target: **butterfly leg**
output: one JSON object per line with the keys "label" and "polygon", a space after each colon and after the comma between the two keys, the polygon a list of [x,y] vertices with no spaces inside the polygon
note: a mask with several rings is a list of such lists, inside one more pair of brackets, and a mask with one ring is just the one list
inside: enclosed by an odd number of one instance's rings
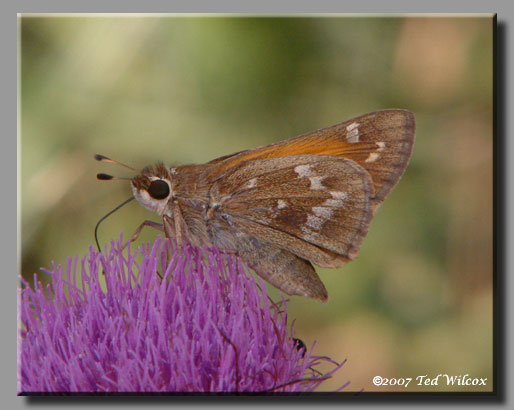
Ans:
{"label": "butterfly leg", "polygon": [[[173,218],[169,218],[166,216],[163,218],[167,218],[171,221],[173,221],[174,231],[174,236],[176,240],[178,248],[182,247],[185,242],[196,247],[200,247],[202,244],[195,235],[192,234],[190,229],[184,218],[184,214],[180,207],[179,203],[175,203],[173,209]],[[172,225],[170,221],[170,230]]]}
{"label": "butterfly leg", "polygon": [[[145,221],[141,223],[134,233],[129,239],[128,241],[123,244],[120,250],[121,251],[123,251],[130,243],[135,241],[139,236],[142,230],[145,226],[151,227],[157,229],[161,231],[165,231],[163,225],[153,221],[147,220],[145,220]],[[161,276],[160,273],[159,276]],[[104,273],[105,275],[105,270]]]}
{"label": "butterfly leg", "polygon": [[165,230],[163,226],[163,225],[153,221],[147,220],[146,220],[142,223],[141,223],[134,233],[129,239],[122,247],[121,249],[122,251],[127,247],[129,243],[134,242],[139,236],[142,230],[145,226],[151,227],[159,230],[162,232],[166,231]]}
{"label": "butterfly leg", "polygon": [[[176,226],[176,224],[173,218],[171,218],[164,214],[163,218],[163,222],[164,232],[167,240],[170,241],[171,237],[177,239],[177,233],[176,235],[177,230],[175,224]],[[166,248],[166,266],[168,265],[171,258],[170,251],[171,246],[172,246],[171,242],[168,242],[168,246]]]}
{"label": "butterfly leg", "polygon": [[175,235],[178,247],[181,247],[183,243],[183,231],[181,227],[184,222],[179,208],[176,204],[173,210],[174,217]]}

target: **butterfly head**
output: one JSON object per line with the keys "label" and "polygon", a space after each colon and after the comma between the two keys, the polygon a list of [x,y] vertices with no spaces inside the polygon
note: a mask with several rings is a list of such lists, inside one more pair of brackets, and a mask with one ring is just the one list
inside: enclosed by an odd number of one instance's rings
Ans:
{"label": "butterfly head", "polygon": [[140,174],[131,179],[131,184],[134,196],[139,203],[144,207],[149,210],[157,213],[161,216],[165,214],[169,200],[173,193],[170,171],[161,162],[153,166],[144,168]]}

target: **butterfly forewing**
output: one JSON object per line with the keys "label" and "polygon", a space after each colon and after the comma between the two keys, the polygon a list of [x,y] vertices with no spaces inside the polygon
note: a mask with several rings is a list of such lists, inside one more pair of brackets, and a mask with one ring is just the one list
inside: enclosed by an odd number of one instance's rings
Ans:
{"label": "butterfly forewing", "polygon": [[375,209],[381,202],[403,174],[410,157],[414,140],[415,122],[413,114],[405,110],[384,110],[363,115],[330,127],[325,128],[287,140],[259,148],[243,151],[211,161],[210,164],[217,164],[210,171],[212,180],[218,178],[231,168],[245,161],[269,158],[278,158],[304,154],[325,155],[349,159],[361,165],[371,176],[375,189],[375,194],[372,202]]}

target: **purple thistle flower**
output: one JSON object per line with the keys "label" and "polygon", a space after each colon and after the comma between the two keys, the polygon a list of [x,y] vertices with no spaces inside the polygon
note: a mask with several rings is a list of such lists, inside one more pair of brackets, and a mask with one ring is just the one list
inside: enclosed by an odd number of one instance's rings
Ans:
{"label": "purple thistle flower", "polygon": [[[342,366],[324,357],[312,356],[312,348],[299,347],[288,326],[285,300],[276,305],[268,297],[264,283],[245,273],[240,260],[213,250],[202,250],[186,247],[180,252],[171,251],[170,263],[164,271],[168,241],[158,238],[153,245],[147,244],[125,257],[120,250],[121,240],[105,256],[93,250],[81,260],[80,277],[77,267],[79,258],[69,259],[65,275],[60,265],[47,272],[52,282],[45,288],[34,276],[34,290],[24,282],[19,297],[18,394],[38,392],[288,392],[313,391]],[[323,361],[334,363],[334,369],[323,376],[313,368]],[[159,279],[158,272],[163,272],[163,280]]]}

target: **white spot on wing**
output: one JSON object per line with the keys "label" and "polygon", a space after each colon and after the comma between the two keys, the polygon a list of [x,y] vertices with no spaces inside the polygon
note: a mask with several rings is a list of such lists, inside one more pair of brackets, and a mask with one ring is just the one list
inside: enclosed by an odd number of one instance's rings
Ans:
{"label": "white spot on wing", "polygon": [[375,152],[376,153],[370,153],[368,157],[365,161],[367,163],[376,161],[380,156],[381,155]]}
{"label": "white spot on wing", "polygon": [[321,207],[313,207],[312,210],[315,215],[320,218],[325,219],[329,219],[331,218],[333,213],[333,209],[329,207],[319,206]]}
{"label": "white spot on wing", "polygon": [[277,203],[277,208],[279,209],[283,209],[287,207],[287,203],[286,202],[282,200],[278,200]]}
{"label": "white spot on wing", "polygon": [[322,206],[335,208],[342,207],[342,201],[337,199],[326,199],[322,205]]}
{"label": "white spot on wing", "polygon": [[305,239],[314,241],[320,239],[320,234],[316,232],[313,231],[306,226],[302,225],[301,228],[301,230],[304,234]]}
{"label": "white spot on wing", "polygon": [[361,125],[358,123],[354,122],[346,127],[347,132],[346,137],[347,141],[350,143],[355,143],[359,142],[359,131],[358,127]]}
{"label": "white spot on wing", "polygon": [[[302,226],[301,231],[309,235],[314,233],[308,228],[310,228],[316,231],[319,231],[325,223],[327,221],[332,217],[335,207],[319,206],[312,208],[313,216],[312,214],[308,215],[307,220],[305,226]],[[334,201],[341,202],[333,199],[328,201]]]}
{"label": "white spot on wing", "polygon": [[327,188],[321,184],[324,178],[325,180],[325,176],[312,176],[314,177],[309,177],[309,179],[311,183],[310,189],[313,190],[324,190]]}
{"label": "white spot on wing", "polygon": [[347,198],[347,194],[346,192],[338,191],[330,191],[331,196],[335,199],[340,200],[346,200]]}
{"label": "white spot on wing", "polygon": [[251,179],[247,182],[246,187],[249,188],[254,188],[257,184],[257,178],[252,178],[254,179]]}
{"label": "white spot on wing", "polygon": [[384,150],[386,146],[385,142],[379,141],[375,143],[378,147],[377,152],[381,152],[384,151]]}
{"label": "white spot on wing", "polygon": [[[343,201],[347,199],[347,194],[346,192],[338,191],[330,191],[332,198],[327,199],[322,203],[322,207],[336,208],[340,208],[344,207],[344,203]],[[332,209],[329,210],[332,212]],[[331,216],[330,214],[329,219]]]}
{"label": "white spot on wing", "polygon": [[299,165],[294,168],[294,171],[298,174],[298,178],[306,177],[310,177],[312,175],[311,168],[314,166],[312,165],[307,164],[305,165]]}
{"label": "white spot on wing", "polygon": [[314,215],[308,215],[306,226],[307,226],[315,230],[319,230],[323,224],[324,223],[324,219]]}

